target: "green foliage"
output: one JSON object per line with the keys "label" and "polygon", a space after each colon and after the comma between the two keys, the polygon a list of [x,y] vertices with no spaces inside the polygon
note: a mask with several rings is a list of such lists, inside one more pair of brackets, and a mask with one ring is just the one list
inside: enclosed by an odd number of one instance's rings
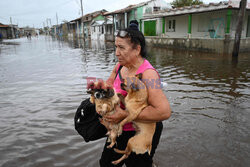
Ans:
{"label": "green foliage", "polygon": [[175,0],[170,4],[175,8],[182,7],[186,6],[197,5],[203,4],[203,1],[201,0]]}

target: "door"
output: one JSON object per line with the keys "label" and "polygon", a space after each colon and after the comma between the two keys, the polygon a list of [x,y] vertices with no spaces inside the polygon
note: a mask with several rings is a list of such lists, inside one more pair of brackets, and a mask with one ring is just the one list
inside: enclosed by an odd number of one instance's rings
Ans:
{"label": "door", "polygon": [[156,20],[152,20],[148,21],[144,21],[144,35],[147,36],[156,36]]}

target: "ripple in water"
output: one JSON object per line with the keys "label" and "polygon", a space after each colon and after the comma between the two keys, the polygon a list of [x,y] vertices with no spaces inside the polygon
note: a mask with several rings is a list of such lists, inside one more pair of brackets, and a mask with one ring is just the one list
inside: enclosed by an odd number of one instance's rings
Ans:
{"label": "ripple in water", "polygon": [[[89,48],[81,49],[77,43],[69,43],[52,39],[48,37],[38,37],[30,41],[25,38],[9,40],[4,44],[0,44],[0,109],[1,113],[0,122],[0,153],[0,166],[6,167],[17,166],[66,166],[87,166],[92,167],[99,166],[98,161],[102,151],[105,139],[87,143],[80,137],[74,129],[73,119],[75,111],[81,101],[87,97],[86,90],[86,77],[95,77],[107,79],[116,62],[113,50],[102,44],[92,42]],[[231,58],[226,56],[185,52],[170,50],[150,48],[150,55],[149,60],[158,71],[163,80],[167,84],[163,89],[170,102],[173,113],[170,119],[164,122],[162,137],[153,161],[159,166],[208,166],[247,166],[250,162],[249,130],[250,126],[249,84],[250,58],[246,55],[240,55],[238,64],[232,63]]]}

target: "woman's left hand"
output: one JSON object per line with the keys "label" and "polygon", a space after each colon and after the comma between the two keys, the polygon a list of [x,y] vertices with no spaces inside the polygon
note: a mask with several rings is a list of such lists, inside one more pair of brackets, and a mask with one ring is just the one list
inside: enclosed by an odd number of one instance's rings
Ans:
{"label": "woman's left hand", "polygon": [[109,122],[116,124],[120,122],[126,117],[127,117],[128,114],[127,111],[126,111],[122,109],[121,109],[119,105],[116,105],[115,108],[116,112],[114,114],[110,115],[103,116],[105,117],[105,121],[106,120]]}

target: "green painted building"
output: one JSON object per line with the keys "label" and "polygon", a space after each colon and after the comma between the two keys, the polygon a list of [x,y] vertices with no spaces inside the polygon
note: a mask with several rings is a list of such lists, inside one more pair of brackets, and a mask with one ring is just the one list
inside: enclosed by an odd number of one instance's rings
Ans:
{"label": "green painted building", "polygon": [[[127,28],[131,20],[137,20],[139,24],[139,28],[142,32],[143,28],[142,20],[144,15],[144,14],[148,13],[149,14],[159,10],[165,9],[170,7],[170,4],[166,3],[166,1],[162,0],[152,0],[145,2],[134,5],[131,5],[125,8],[121,9],[111,12],[106,13],[105,16],[107,16],[112,15],[114,19],[114,24],[115,30],[120,29]],[[146,32],[146,35],[155,35],[156,33],[156,22],[154,21],[150,21],[145,25],[147,26],[146,29],[150,29]]]}

